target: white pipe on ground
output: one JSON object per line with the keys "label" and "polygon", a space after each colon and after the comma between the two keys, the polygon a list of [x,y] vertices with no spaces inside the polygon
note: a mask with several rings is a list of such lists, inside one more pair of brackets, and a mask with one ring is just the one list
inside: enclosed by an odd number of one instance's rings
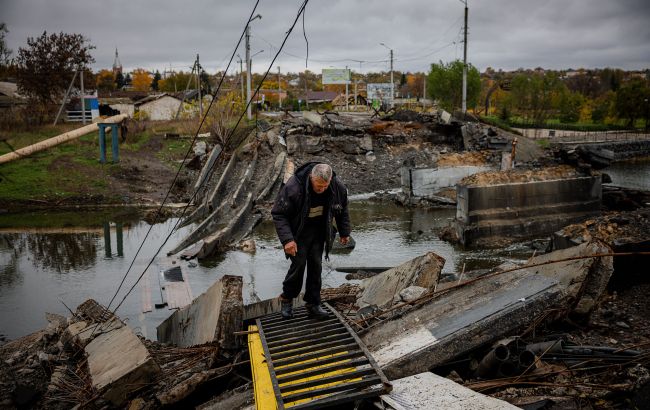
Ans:
{"label": "white pipe on ground", "polygon": [[[94,123],[82,127],[31,145],[0,156],[0,164],[6,163],[52,147],[80,137],[94,131],[98,130],[98,124]],[[128,117],[125,113],[101,120],[102,123],[120,123]]]}

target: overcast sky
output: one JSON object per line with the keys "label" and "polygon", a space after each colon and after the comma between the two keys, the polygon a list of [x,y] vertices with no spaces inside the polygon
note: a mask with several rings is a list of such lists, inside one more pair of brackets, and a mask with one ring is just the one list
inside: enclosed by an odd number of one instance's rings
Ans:
{"label": "overcast sky", "polygon": [[[8,46],[16,53],[29,36],[36,37],[44,31],[84,34],[96,48],[92,53],[96,60],[93,69],[111,68],[116,46],[125,71],[133,68],[188,70],[198,52],[203,66],[210,74],[225,68],[254,4],[255,0],[159,0],[155,1],[121,0],[0,0],[0,20],[8,25]],[[541,67],[555,69],[572,68],[617,67],[630,70],[650,68],[650,0],[469,0],[469,25],[468,60],[482,71],[489,66],[506,70]],[[389,52],[380,42],[394,49],[395,70],[425,71],[432,62],[462,59],[463,3],[459,0],[312,0],[308,3],[304,24],[309,46],[308,70],[319,72],[321,68],[349,66],[361,72],[389,70]],[[261,0],[257,10],[263,17],[251,23],[251,52],[265,51],[253,57],[254,72],[265,71],[297,13],[301,0]],[[274,73],[280,65],[282,72],[304,70],[307,48],[300,20],[273,67]],[[237,52],[244,57],[243,43]],[[232,70],[238,69],[239,64],[233,61]]]}

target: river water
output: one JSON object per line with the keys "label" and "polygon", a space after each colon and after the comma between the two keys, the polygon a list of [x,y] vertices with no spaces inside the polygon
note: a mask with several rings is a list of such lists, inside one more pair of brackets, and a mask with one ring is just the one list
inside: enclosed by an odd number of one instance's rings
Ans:
{"label": "river water", "polygon": [[612,179],[612,185],[616,185],[635,189],[650,190],[650,159],[645,159],[620,162],[614,163],[602,171],[609,175]]}
{"label": "river water", "polygon": [[[176,223],[176,218],[152,226],[125,210],[96,212],[40,213],[0,216],[0,337],[11,339],[39,330],[46,325],[45,311],[69,316],[68,306],[72,310],[90,297],[107,306],[129,266],[133,265],[111,308],[124,299],[117,313],[137,332],[152,340],[156,338],[155,327],[171,314],[171,310],[164,308],[142,313],[147,293],[143,293],[144,279],[136,284],[139,275],[149,279],[151,303],[161,302],[161,288],[165,282],[159,280],[161,271],[173,265],[165,253],[190,231],[189,227],[173,233],[169,241],[145,272],[147,265]],[[345,274],[337,271],[336,266],[394,266],[432,250],[446,259],[444,273],[496,266],[504,261],[528,258],[533,251],[523,245],[497,250],[464,250],[439,240],[433,230],[451,222],[455,209],[410,210],[392,205],[357,201],[350,204],[353,236],[358,245],[352,252],[332,254],[329,262],[323,262],[323,286],[337,286],[346,282]],[[289,265],[279,246],[272,223],[262,223],[253,234],[257,247],[255,254],[230,251],[214,259],[197,262],[177,261],[185,273],[193,297],[198,296],[225,274],[242,276],[244,281],[244,298],[246,302],[275,297],[281,292],[281,283]],[[135,252],[144,241],[143,249],[134,261]],[[132,286],[134,290],[124,297]],[[118,236],[121,231],[121,247]]]}
{"label": "river water", "polygon": [[[172,260],[166,256],[166,250],[171,248],[189,232],[190,226],[174,232],[158,256],[154,256],[177,222],[175,218],[152,226],[139,219],[135,210],[121,209],[110,211],[47,212],[0,215],[0,339],[13,339],[41,329],[46,325],[45,311],[69,316],[68,306],[72,310],[90,297],[107,306],[129,267],[133,265],[111,308],[125,299],[116,313],[138,332],[151,340],[156,338],[155,328],[173,312],[167,308],[155,309],[143,314],[143,299],[156,303],[161,302],[161,271],[172,266]],[[332,254],[329,262],[323,262],[323,285],[333,287],[346,282],[345,273],[337,272],[336,267],[394,266],[432,250],[447,260],[443,272],[450,273],[496,266],[503,262],[531,257],[532,249],[521,244],[502,249],[484,250],[466,250],[439,240],[434,231],[452,221],[455,209],[407,209],[390,204],[379,204],[359,200],[350,203],[353,236],[358,245],[352,252]],[[281,283],[289,265],[279,246],[272,223],[264,222],[252,233],[258,248],[254,254],[231,250],[216,258],[197,262],[177,261],[185,273],[193,297],[198,296],[225,274],[243,276],[244,300],[248,302],[275,297],[281,292]],[[650,190],[650,159],[641,161],[615,163],[604,171],[612,177],[614,185]],[[149,279],[150,295],[143,291],[145,281],[137,282],[140,275]],[[136,252],[142,243],[142,249],[136,258]]]}

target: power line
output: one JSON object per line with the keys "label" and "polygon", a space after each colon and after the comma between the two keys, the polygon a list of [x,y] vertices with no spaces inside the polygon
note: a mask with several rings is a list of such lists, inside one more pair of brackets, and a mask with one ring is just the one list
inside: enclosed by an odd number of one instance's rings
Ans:
{"label": "power line", "polygon": [[[135,288],[153,262],[155,258],[169,239],[185,214],[190,204],[197,194],[200,188],[199,186],[194,192],[188,204],[185,206],[181,215],[177,220],[172,229],[151,259],[141,274],[113,311],[114,314],[123,303],[129,295]],[[304,12],[309,0],[304,0],[290,28],[286,33],[285,37],[282,43],[257,87],[253,96],[257,95],[268,74],[289,37],[302,13]],[[224,143],[224,147],[229,142],[244,116],[247,108],[251,103],[253,99],[252,97],[247,103],[247,107],[242,112],[238,120],[231,130]],[[203,123],[215,98],[213,98],[209,107],[204,116],[195,136],[196,139]],[[216,159],[208,170],[208,174],[217,163]],[[231,57],[231,62],[236,52],[236,48]],[[240,42],[244,34],[242,32],[242,37],[240,37]],[[250,21],[250,17],[247,24],[247,27]],[[223,154],[223,149],[219,155]],[[254,8],[251,18],[254,13]]]}
{"label": "power line", "polygon": [[[185,162],[188,157],[197,138],[204,121],[207,116],[210,109],[223,82],[225,75],[225,71],[220,83],[216,90],[208,108],[205,113],[202,120],[188,149],[183,160],[180,164],[175,176],[165,196],[156,213],[154,220],[156,222],[166,201],[176,181]],[[145,243],[148,236],[153,228],[153,223],[148,230],[120,283],[112,298],[107,306],[108,311],[117,296],[123,285],[134,264],[136,259]],[[142,277],[153,261],[153,258],[160,252],[160,248],[154,256],[136,282],[113,312],[116,312],[119,307],[134,287]],[[242,33],[233,53],[230,60],[231,62],[243,38],[246,29],[250,21],[250,16]],[[260,0],[257,0],[251,14],[251,18],[258,5]],[[164,241],[166,242],[169,237]],[[187,206],[189,206],[190,201]]]}

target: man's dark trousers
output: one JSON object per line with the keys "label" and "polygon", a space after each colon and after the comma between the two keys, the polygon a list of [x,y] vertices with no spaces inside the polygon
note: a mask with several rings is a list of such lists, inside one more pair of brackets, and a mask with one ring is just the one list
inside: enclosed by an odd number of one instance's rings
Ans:
{"label": "man's dark trousers", "polygon": [[322,267],[322,256],[324,248],[324,229],[306,225],[296,241],[298,250],[296,256],[291,256],[291,265],[283,283],[283,298],[288,299],[292,299],[297,297],[301,291],[305,266],[307,267],[307,275],[304,300],[307,304],[311,304],[315,305],[320,304],[321,277]]}

